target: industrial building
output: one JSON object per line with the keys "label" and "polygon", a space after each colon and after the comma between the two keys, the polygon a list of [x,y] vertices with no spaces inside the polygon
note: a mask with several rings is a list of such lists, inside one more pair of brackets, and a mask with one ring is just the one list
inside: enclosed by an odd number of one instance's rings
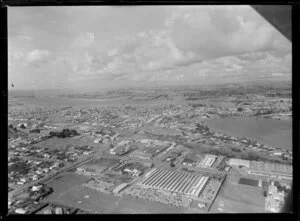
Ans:
{"label": "industrial building", "polygon": [[92,161],[77,168],[77,171],[80,172],[85,172],[97,174],[102,172],[106,169],[115,165],[117,165],[118,162],[119,164],[119,160],[106,158],[99,158],[97,159]]}
{"label": "industrial building", "polygon": [[236,167],[240,166],[243,166],[247,168],[250,168],[250,161],[248,160],[239,159],[235,158],[233,158],[229,159],[229,162],[228,162],[230,166],[238,166]]}
{"label": "industrial building", "polygon": [[179,193],[194,197],[199,197],[202,191],[209,180],[209,176],[202,176],[201,174],[181,172],[173,170],[161,169],[155,169],[151,174],[146,177],[146,179],[141,182],[141,185],[145,187],[155,188],[168,191]]}
{"label": "industrial building", "polygon": [[156,145],[158,146],[146,147],[135,151],[129,156],[134,157],[135,157],[143,159],[150,159],[156,156],[162,152],[169,147],[167,146],[162,146]]}
{"label": "industrial building", "polygon": [[113,192],[113,193],[117,194],[124,190],[129,184],[127,183],[123,183],[121,184],[114,189]]}
{"label": "industrial building", "polygon": [[63,214],[63,209],[60,207],[56,207],[55,210],[55,214]]}
{"label": "industrial building", "polygon": [[288,179],[292,179],[292,174],[293,170],[292,169],[292,165],[281,164],[277,163],[266,163],[259,161],[251,161],[250,165],[249,174],[258,175],[275,177]]}
{"label": "industrial building", "polygon": [[25,214],[28,212],[22,208],[17,208],[15,211],[15,213],[20,214]]}
{"label": "industrial building", "polygon": [[209,154],[206,154],[204,159],[202,160],[201,161],[198,165],[198,166],[207,168],[211,167],[216,160],[217,156]]}
{"label": "industrial building", "polygon": [[117,146],[112,149],[110,149],[110,154],[119,155],[117,156],[122,156],[134,150],[135,149],[137,148],[131,145],[127,145],[125,146]]}
{"label": "industrial building", "polygon": [[52,211],[50,209],[44,210],[43,214],[44,213],[45,214],[52,214]]}
{"label": "industrial building", "polygon": [[144,173],[144,172],[147,168],[147,167],[137,162],[130,162],[132,163],[126,162],[122,162],[124,163],[119,163],[114,166],[110,168],[110,171],[121,174],[127,174],[133,176],[139,176]]}

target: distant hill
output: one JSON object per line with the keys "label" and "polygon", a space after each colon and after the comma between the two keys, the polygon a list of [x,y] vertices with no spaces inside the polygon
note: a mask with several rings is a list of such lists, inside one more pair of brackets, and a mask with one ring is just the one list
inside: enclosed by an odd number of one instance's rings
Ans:
{"label": "distant hill", "polygon": [[54,90],[54,89],[43,89],[38,90],[9,90],[8,92],[8,96],[11,97],[31,97],[35,98],[40,97],[57,96],[61,94],[71,94],[76,93],[76,91],[68,90],[62,90],[58,89]]}

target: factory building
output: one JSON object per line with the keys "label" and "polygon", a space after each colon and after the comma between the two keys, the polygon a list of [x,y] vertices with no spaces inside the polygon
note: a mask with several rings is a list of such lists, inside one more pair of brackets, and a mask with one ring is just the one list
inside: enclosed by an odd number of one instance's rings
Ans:
{"label": "factory building", "polygon": [[[213,166],[213,165],[217,160],[218,159],[220,158],[222,162],[222,158],[219,157],[215,155],[210,154],[206,154],[204,158],[203,158],[199,161],[197,163],[197,167],[210,168]],[[219,161],[218,164],[220,163]]]}
{"label": "factory building", "polygon": [[148,172],[147,173],[146,175],[145,173],[145,177],[151,176],[149,175],[155,171],[155,168],[154,168],[152,169]]}
{"label": "factory building", "polygon": [[127,183],[123,183],[121,184],[114,189],[113,192],[113,193],[117,194],[124,190],[129,184]]}
{"label": "factory building", "polygon": [[238,166],[236,167],[240,166],[243,166],[249,168],[250,168],[250,161],[248,160],[239,159],[235,158],[233,158],[229,159],[229,162],[228,162],[230,166]]}
{"label": "factory building", "polygon": [[181,172],[173,170],[161,169],[155,169],[152,173],[147,176],[140,184],[145,187],[155,188],[168,191],[179,193],[195,197],[199,197],[199,196],[210,178],[207,176],[203,176],[200,174]]}
{"label": "factory building", "polygon": [[[148,160],[154,157],[155,157],[167,149],[169,146],[167,145],[163,142],[156,142],[153,144],[150,145],[152,146],[147,146],[144,148],[142,148],[131,153],[131,157],[134,157],[144,159],[148,159]],[[146,140],[145,142],[149,140],[144,139]]]}
{"label": "factory building", "polygon": [[63,214],[63,211],[61,207],[56,207],[55,210],[55,214]]}
{"label": "factory building", "polygon": [[265,176],[283,178],[288,179],[292,179],[292,174],[293,170],[292,169],[292,165],[281,164],[277,163],[266,163],[259,161],[251,161],[250,165],[249,174]]}
{"label": "factory building", "polygon": [[204,159],[201,163],[201,166],[204,167],[211,167],[215,161],[216,160],[216,156],[215,155],[207,154],[206,154]]}

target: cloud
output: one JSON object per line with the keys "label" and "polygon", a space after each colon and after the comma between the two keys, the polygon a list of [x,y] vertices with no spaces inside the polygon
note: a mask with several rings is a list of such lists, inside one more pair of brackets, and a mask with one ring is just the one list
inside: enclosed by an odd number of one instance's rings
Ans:
{"label": "cloud", "polygon": [[36,49],[28,53],[27,58],[27,59],[29,62],[33,62],[40,61],[49,55],[51,53],[47,50],[42,50]]}
{"label": "cloud", "polygon": [[264,59],[267,57],[267,53],[265,52],[248,52],[250,53],[245,53],[237,56],[239,59],[251,61],[255,61],[259,60]]}
{"label": "cloud", "polygon": [[24,53],[20,51],[11,51],[9,54],[10,59],[13,61],[17,60],[23,57],[24,57]]}
{"label": "cloud", "polygon": [[19,37],[18,35],[19,39],[28,41],[32,41],[32,37],[31,37],[27,35],[20,35]]}
{"label": "cloud", "polygon": [[107,54],[108,54],[109,57],[117,55],[118,51],[116,48],[115,49],[109,50]]}
{"label": "cloud", "polygon": [[[132,35],[118,36],[116,39],[116,46],[107,52],[108,56],[113,58],[107,64],[105,71],[110,72],[129,71],[127,72],[144,71],[153,71],[173,70],[180,67],[188,66],[205,61],[212,60],[231,55],[242,55],[239,60],[260,60],[266,57],[265,51],[271,51],[284,54],[281,49],[285,49],[286,53],[290,51],[291,45],[269,24],[261,19],[257,13],[249,7],[227,7],[179,7],[168,17],[164,20],[165,29],[147,30]],[[237,71],[242,69],[242,66],[235,64],[225,66],[225,71]]]}
{"label": "cloud", "polygon": [[[108,51],[108,57],[115,57],[108,62],[108,66],[115,65],[115,72],[119,67],[123,70],[127,70],[127,67],[132,67],[134,71],[134,69],[142,71],[155,71],[162,70],[171,69],[179,65],[188,65],[191,59],[196,59],[196,55],[192,52],[188,52],[184,53],[178,49],[170,35],[169,31],[163,30],[151,30],[147,31],[144,31],[132,36],[125,36],[117,40],[120,44],[115,48]],[[115,62],[118,61],[118,64]]]}
{"label": "cloud", "polygon": [[178,48],[184,51],[191,51],[205,59],[211,59],[224,56],[233,55],[249,52],[253,52],[271,50],[284,51],[290,51],[291,45],[280,33],[248,6],[247,7],[219,6],[212,7],[204,6],[199,6],[198,10],[190,8],[173,12],[172,16],[166,20],[165,24],[172,34],[172,38]]}
{"label": "cloud", "polygon": [[80,47],[84,48],[87,47],[91,46],[95,41],[95,34],[91,32],[86,32],[84,33],[83,33],[76,37],[73,43],[73,45],[75,48]]}
{"label": "cloud", "polygon": [[273,73],[270,75],[278,77],[283,76],[286,74],[280,73]]}
{"label": "cloud", "polygon": [[[53,10],[46,10],[46,13],[40,12],[37,20],[31,10],[16,14],[9,19],[14,20],[19,14],[18,22],[10,22],[9,58],[10,69],[17,79],[17,74],[24,73],[29,79],[42,78],[46,82],[56,77],[58,82],[72,82],[71,87],[74,82],[85,80],[90,83],[116,80],[140,83],[152,81],[157,82],[162,81],[168,83],[193,83],[198,81],[205,82],[209,80],[216,82],[222,78],[246,79],[252,79],[261,75],[269,78],[288,77],[291,72],[291,43],[249,6],[178,6],[147,7],[123,8],[108,7],[104,9],[92,9],[88,8],[72,10],[56,9],[53,13],[58,16],[52,20]],[[26,15],[27,22],[23,22],[22,15]],[[50,21],[56,23],[46,27]]]}

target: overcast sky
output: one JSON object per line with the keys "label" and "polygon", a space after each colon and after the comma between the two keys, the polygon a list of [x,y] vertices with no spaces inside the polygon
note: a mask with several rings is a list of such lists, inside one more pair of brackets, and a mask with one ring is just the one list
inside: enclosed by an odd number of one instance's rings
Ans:
{"label": "overcast sky", "polygon": [[13,7],[8,9],[8,74],[9,84],[14,83],[17,89],[53,89],[57,88],[94,89],[105,87],[116,87],[140,85],[171,85],[198,84],[218,82],[240,82],[259,79],[291,80],[291,43],[261,16],[249,6],[114,6],[91,6],[89,7]]}

